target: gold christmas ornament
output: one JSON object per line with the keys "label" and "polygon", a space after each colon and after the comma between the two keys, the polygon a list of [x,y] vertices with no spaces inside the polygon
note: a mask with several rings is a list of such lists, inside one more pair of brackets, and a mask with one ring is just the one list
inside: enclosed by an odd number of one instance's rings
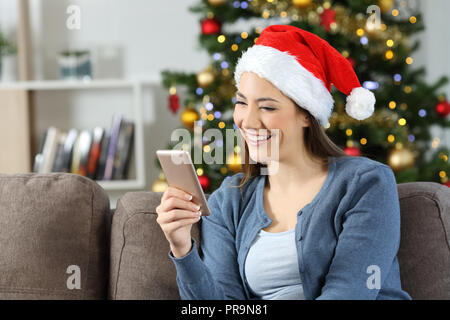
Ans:
{"label": "gold christmas ornament", "polygon": [[208,0],[208,3],[213,6],[219,6],[224,4],[225,2],[226,4],[226,0]]}
{"label": "gold christmas ornament", "polygon": [[380,8],[381,12],[385,13],[386,12],[390,11],[390,9],[394,6],[395,0],[380,0],[378,1],[378,5]]}
{"label": "gold christmas ornament", "polygon": [[163,192],[167,189],[168,185],[168,184],[163,173],[160,173],[158,179],[157,179],[153,182],[151,190],[153,191],[151,192]]}
{"label": "gold christmas ornament", "polygon": [[229,170],[235,173],[239,172],[242,170],[241,157],[239,154],[235,153],[230,153],[227,157],[226,165],[227,165],[228,170]]}
{"label": "gold christmas ornament", "polygon": [[412,152],[406,148],[394,148],[389,152],[387,160],[388,165],[394,170],[392,171],[401,171],[414,165],[414,156]]}
{"label": "gold christmas ornament", "polygon": [[207,68],[207,69],[198,73],[196,77],[197,79],[197,81],[200,87],[204,88],[212,84],[215,78],[214,73],[213,73],[211,68]]}
{"label": "gold christmas ornament", "polygon": [[189,107],[184,109],[180,116],[180,119],[184,126],[192,130],[194,129],[194,122],[200,119],[200,116],[198,112],[195,108],[191,107]]}
{"label": "gold christmas ornament", "polygon": [[313,0],[292,0],[292,3],[295,7],[300,8],[306,8],[311,5],[312,1]]}

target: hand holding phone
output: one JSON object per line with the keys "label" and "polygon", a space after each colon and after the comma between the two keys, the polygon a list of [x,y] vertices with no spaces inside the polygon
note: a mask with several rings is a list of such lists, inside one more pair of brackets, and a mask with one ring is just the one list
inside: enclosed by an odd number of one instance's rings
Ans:
{"label": "hand holding phone", "polygon": [[157,221],[170,244],[172,253],[177,259],[184,256],[192,249],[191,236],[191,229],[193,224],[199,221],[202,215],[209,215],[210,213],[206,199],[194,169],[190,156],[186,151],[176,150],[158,150],[157,154],[169,185],[161,199],[161,203],[156,209],[158,216]]}
{"label": "hand holding phone", "polygon": [[158,215],[157,222],[163,230],[166,238],[169,242],[171,250],[174,256],[179,258],[187,254],[191,249],[191,231],[192,225],[200,220],[201,214],[199,210],[199,206],[191,201],[193,197],[189,194],[179,189],[169,186],[163,194],[160,205],[155,209]]}
{"label": "hand holding phone", "polygon": [[192,195],[193,197],[193,202],[201,206],[202,215],[206,216],[210,214],[210,212],[207,201],[199,181],[189,154],[187,151],[181,150],[157,150],[157,156],[160,162],[167,181],[170,186],[180,189]]}

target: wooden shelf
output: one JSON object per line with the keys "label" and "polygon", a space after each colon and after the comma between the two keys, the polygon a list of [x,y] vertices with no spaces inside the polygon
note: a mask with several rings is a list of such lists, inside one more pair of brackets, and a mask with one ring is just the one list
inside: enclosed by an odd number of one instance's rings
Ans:
{"label": "wooden shelf", "polygon": [[156,76],[154,77],[135,79],[105,79],[83,80],[55,80],[33,81],[2,82],[0,82],[0,90],[32,90],[36,91],[43,90],[62,90],[79,89],[126,88],[131,88],[137,84],[144,85],[159,85],[161,80]]}

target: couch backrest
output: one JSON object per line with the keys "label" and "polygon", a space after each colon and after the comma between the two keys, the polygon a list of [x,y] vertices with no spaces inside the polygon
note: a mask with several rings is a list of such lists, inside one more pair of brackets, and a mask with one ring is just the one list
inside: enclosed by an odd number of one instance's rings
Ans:
{"label": "couch backrest", "polygon": [[401,238],[398,256],[401,274],[402,287],[415,299],[450,299],[450,189],[446,186],[432,182],[412,182],[398,185],[399,196],[401,211]]}
{"label": "couch backrest", "polygon": [[[180,299],[179,293],[176,281],[176,270],[168,255],[170,247],[160,227],[156,221],[157,216],[156,209],[161,200],[162,193],[148,192],[129,192],[120,198],[113,216],[111,239],[111,260],[110,277],[108,298],[122,300],[132,299],[153,300]],[[192,234],[199,243],[199,223],[193,225]]]}
{"label": "couch backrest", "polygon": [[96,182],[81,176],[67,173],[35,174],[0,174],[0,299],[106,299],[109,255],[109,200],[103,189]]}
{"label": "couch backrest", "polygon": [[[146,192],[133,192],[127,194],[119,200],[113,220],[111,258],[112,264],[110,282],[110,297],[118,299],[180,299],[176,282],[176,271],[168,255],[169,246],[156,220],[155,208],[159,205],[162,193]],[[450,188],[430,181],[398,184],[399,199],[401,211],[401,240],[398,255],[401,275],[402,287],[415,299],[450,299]],[[194,224],[194,238],[200,239],[199,224]]]}

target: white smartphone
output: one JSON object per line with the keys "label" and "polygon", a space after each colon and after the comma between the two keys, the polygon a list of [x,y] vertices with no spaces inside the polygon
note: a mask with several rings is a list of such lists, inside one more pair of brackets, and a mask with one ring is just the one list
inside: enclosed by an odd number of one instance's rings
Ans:
{"label": "white smartphone", "polygon": [[178,188],[192,195],[193,197],[192,201],[195,203],[201,205],[200,210],[204,216],[210,215],[210,212],[206,198],[197,176],[190,154],[186,151],[182,150],[157,150],[156,153],[161,165],[169,186]]}

